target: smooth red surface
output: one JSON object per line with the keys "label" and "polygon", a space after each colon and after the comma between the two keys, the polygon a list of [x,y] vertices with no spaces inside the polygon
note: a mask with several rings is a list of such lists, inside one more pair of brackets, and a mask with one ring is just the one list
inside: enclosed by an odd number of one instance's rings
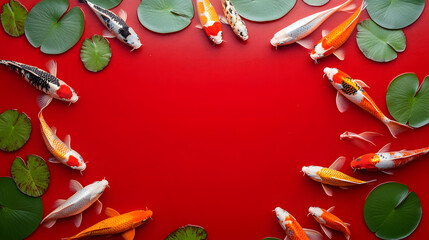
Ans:
{"label": "smooth red surface", "polygon": [[[344,1],[333,0],[323,7],[311,7],[299,0],[289,14],[277,21],[266,23],[246,22],[250,36],[248,42],[242,43],[227,25],[223,25],[225,42],[215,47],[200,29],[195,28],[199,20],[194,17],[190,26],[178,33],[162,35],[147,30],[138,21],[136,10],[140,1],[125,1],[112,10],[117,13],[121,7],[128,12],[128,23],[138,32],[143,44],[142,48],[134,51],[116,39],[109,39],[113,56],[106,69],[98,73],[92,73],[84,69],[79,56],[82,41],[94,34],[102,34],[104,27],[86,5],[71,0],[71,6],[79,5],[85,15],[85,30],[82,38],[72,49],[62,55],[46,55],[30,45],[24,36],[14,39],[0,29],[0,59],[13,60],[43,68],[50,58],[58,61],[58,77],[73,87],[81,97],[75,105],[55,101],[43,112],[47,123],[58,128],[59,138],[71,133],[73,148],[79,152],[88,163],[83,175],[63,165],[48,163],[51,173],[51,184],[43,198],[44,216],[53,210],[53,202],[59,198],[67,198],[72,195],[68,187],[70,179],[76,179],[84,185],[106,178],[111,185],[100,198],[104,205],[115,209],[122,213],[147,207],[155,212],[152,219],[137,229],[135,239],[163,239],[172,231],[187,224],[201,225],[208,231],[209,239],[219,240],[246,239],[260,239],[271,236],[283,239],[285,235],[272,211],[277,205],[289,211],[303,227],[321,230],[316,221],[306,215],[308,207],[315,205],[326,209],[335,204],[334,214],[350,224],[353,239],[377,239],[366,227],[363,217],[363,207],[366,196],[374,186],[387,181],[395,181],[406,184],[419,196],[423,207],[423,215],[420,225],[409,239],[426,239],[429,223],[426,217],[429,198],[426,178],[429,156],[424,157],[398,170],[391,176],[380,173],[354,173],[347,164],[354,158],[366,153],[376,151],[390,141],[394,150],[415,149],[427,146],[429,130],[427,126],[401,135],[399,139],[392,138],[384,125],[354,105],[346,113],[340,114],[335,105],[336,91],[323,76],[323,67],[337,67],[357,79],[363,79],[371,88],[367,91],[381,109],[388,115],[385,99],[387,86],[394,77],[405,72],[415,72],[421,81],[428,74],[427,61],[429,50],[429,15],[426,9],[416,23],[404,29],[407,40],[407,49],[390,63],[376,63],[365,58],[356,45],[356,30],[345,44],[346,59],[342,62],[330,55],[315,65],[309,56],[309,51],[296,44],[276,49],[269,44],[272,35],[280,29],[305,16],[337,5]],[[27,144],[19,151],[12,153],[0,153],[0,176],[10,176],[10,165],[15,157],[36,154],[47,160],[50,155],[42,140],[37,117],[38,109],[36,99],[41,93],[24,81],[20,76],[0,65],[0,112],[14,108],[24,112],[32,119],[33,131]],[[329,166],[340,155],[346,156],[348,161],[341,171],[365,180],[377,178],[376,185],[354,187],[348,190],[334,189],[334,197],[327,197],[319,184],[302,175],[301,167],[305,165]],[[71,219],[59,220],[52,229],[39,228],[27,239],[58,239],[71,236],[105,218],[105,214],[97,215],[92,207],[83,213],[83,224],[78,230]],[[376,140],[377,147],[360,149],[338,137],[346,130],[354,132],[377,131],[386,136]],[[322,29],[333,29],[351,14],[342,12],[335,14],[309,37],[315,42],[320,39]],[[220,1],[211,0],[218,13],[222,13]],[[23,1],[28,10],[38,1]],[[345,239],[340,233],[335,233],[333,239]],[[360,20],[368,19],[365,11]],[[119,235],[110,239],[122,239]]]}

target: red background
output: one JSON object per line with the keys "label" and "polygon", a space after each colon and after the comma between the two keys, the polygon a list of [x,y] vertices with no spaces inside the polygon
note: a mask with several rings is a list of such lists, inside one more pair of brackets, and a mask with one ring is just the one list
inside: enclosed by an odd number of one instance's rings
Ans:
{"label": "red background", "polygon": [[[142,48],[134,51],[116,39],[109,39],[113,56],[106,69],[98,73],[91,73],[84,68],[79,55],[82,42],[94,34],[102,34],[104,27],[86,5],[71,0],[71,6],[79,6],[85,14],[85,29],[82,38],[72,49],[61,55],[46,55],[30,45],[25,36],[13,38],[0,29],[0,59],[13,60],[46,69],[45,62],[54,58],[58,63],[58,77],[73,87],[81,97],[75,105],[55,101],[43,112],[47,123],[58,128],[58,135],[62,140],[66,134],[71,134],[73,148],[79,152],[88,163],[83,175],[62,165],[49,163],[51,183],[43,199],[45,216],[52,211],[54,201],[59,198],[69,198],[72,194],[68,187],[70,179],[76,179],[84,185],[106,178],[110,186],[100,198],[104,206],[112,207],[122,213],[147,207],[154,212],[153,219],[137,229],[135,239],[163,239],[174,230],[187,224],[202,225],[207,231],[210,239],[259,239],[270,236],[284,238],[285,234],[277,222],[273,209],[279,206],[289,211],[304,227],[320,230],[318,224],[306,214],[309,206],[318,206],[326,209],[336,205],[335,214],[351,225],[352,239],[377,239],[366,227],[363,217],[363,207],[366,196],[374,186],[359,186],[346,190],[335,188],[333,197],[326,196],[319,184],[301,175],[301,166],[315,165],[328,167],[338,156],[345,155],[348,161],[341,171],[364,180],[378,178],[376,185],[390,180],[406,184],[420,197],[424,213],[420,225],[410,239],[425,239],[429,223],[425,215],[429,197],[424,176],[428,163],[427,156],[398,170],[391,176],[380,173],[354,173],[348,166],[351,159],[376,150],[391,141],[393,150],[427,147],[428,126],[413,130],[394,139],[382,123],[354,105],[346,113],[340,114],[335,105],[335,90],[323,75],[323,67],[337,67],[355,78],[364,80],[371,87],[368,92],[382,110],[388,115],[385,99],[387,86],[394,77],[405,72],[415,72],[421,81],[428,75],[427,65],[429,16],[425,10],[419,20],[404,30],[407,40],[407,49],[390,63],[376,63],[365,58],[356,45],[356,30],[345,44],[346,60],[340,61],[332,55],[315,63],[309,58],[309,51],[296,44],[275,49],[268,43],[275,32],[301,18],[337,5],[344,1],[333,0],[323,7],[311,7],[299,0],[294,8],[281,20],[265,23],[247,22],[250,39],[244,43],[236,37],[228,26],[224,25],[224,44],[215,47],[200,29],[195,28],[199,21],[195,15],[191,25],[181,32],[163,35],[154,33],[146,29],[139,23],[136,11],[140,1],[124,1],[112,11],[117,13],[121,7],[128,12],[128,23],[136,30],[143,44]],[[28,143],[17,152],[9,153],[0,152],[0,176],[10,176],[10,167],[14,157],[38,154],[46,160],[51,156],[42,140],[37,117],[38,109],[36,99],[40,92],[28,84],[18,75],[2,66],[0,70],[0,112],[10,109],[17,109],[26,113],[32,119],[33,129]],[[27,239],[58,239],[71,236],[105,218],[105,214],[97,215],[92,207],[84,212],[82,226],[76,230],[71,218],[61,220],[51,229],[40,227]],[[376,140],[377,147],[362,149],[338,138],[346,130],[354,132],[376,131],[386,136]],[[351,13],[336,13],[309,37],[316,43],[320,38],[322,29],[332,29],[346,19]],[[217,12],[222,13],[220,1],[212,0]],[[32,0],[23,3],[30,10],[38,1]],[[335,233],[333,239],[345,239],[340,233]],[[364,11],[360,20],[368,19],[368,14]],[[119,235],[111,239],[122,239]]]}

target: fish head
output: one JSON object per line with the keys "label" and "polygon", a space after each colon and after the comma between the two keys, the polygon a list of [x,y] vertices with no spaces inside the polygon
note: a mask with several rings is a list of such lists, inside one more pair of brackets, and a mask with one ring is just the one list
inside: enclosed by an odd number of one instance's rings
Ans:
{"label": "fish head", "polygon": [[324,57],[325,57],[328,50],[324,50],[326,49],[322,46],[322,43],[318,43],[318,44],[314,46],[314,48],[311,53],[310,55],[311,59],[313,59],[315,61]]}
{"label": "fish head", "polygon": [[342,139],[347,138],[351,136],[351,132],[347,131],[346,131],[340,135],[340,139]]}
{"label": "fish head", "polygon": [[211,36],[210,37],[211,40],[216,44],[221,44],[223,42],[222,35],[222,31],[220,31],[217,35]]}
{"label": "fish head", "polygon": [[325,67],[324,69],[324,73],[327,77],[330,82],[333,83],[341,83],[341,81],[338,76],[339,70],[336,68],[331,68]]}
{"label": "fish head", "polygon": [[303,166],[302,168],[302,172],[306,174],[306,175],[314,180],[319,181],[321,181],[322,180],[318,173],[320,170],[321,172],[322,167],[314,166]]}
{"label": "fish head", "polygon": [[309,213],[310,214],[316,219],[321,219],[322,213],[323,215],[323,210],[321,208],[317,207],[311,207],[308,209]]}
{"label": "fish head", "polygon": [[293,43],[295,39],[291,37],[285,33],[284,33],[278,32],[280,33],[276,33],[270,41],[271,45],[275,47],[280,46],[287,45]]}
{"label": "fish head", "polygon": [[74,150],[71,150],[70,154],[67,159],[66,164],[72,168],[73,169],[81,171],[81,172],[85,170],[86,169],[86,165],[81,156],[81,155]]}
{"label": "fish head", "polygon": [[133,228],[135,228],[141,225],[142,224],[149,218],[153,215],[153,212],[150,210],[137,210],[130,213],[132,217],[133,221]]}
{"label": "fish head", "polygon": [[93,192],[94,194],[93,198],[98,198],[104,191],[105,189],[108,185],[108,181],[104,179],[100,181],[95,181],[95,182],[89,185],[88,184],[88,188],[92,194]]}
{"label": "fish head", "polygon": [[55,98],[57,98],[57,99],[69,102],[74,103],[79,99],[79,97],[73,88],[72,88],[63,82],[61,80],[59,88],[55,91]]}
{"label": "fish head", "polygon": [[355,159],[351,162],[351,165],[352,169],[359,170],[377,170],[376,164],[381,161],[380,160],[379,158],[376,154],[370,153],[371,154],[366,154],[359,157]]}
{"label": "fish head", "polygon": [[140,48],[142,45],[138,36],[132,28],[129,28],[130,35],[129,35],[126,39],[127,44],[134,48],[132,50]]}
{"label": "fish head", "polygon": [[279,223],[284,230],[286,230],[287,226],[288,222],[289,223],[291,215],[285,210],[279,207],[276,207],[274,210]]}

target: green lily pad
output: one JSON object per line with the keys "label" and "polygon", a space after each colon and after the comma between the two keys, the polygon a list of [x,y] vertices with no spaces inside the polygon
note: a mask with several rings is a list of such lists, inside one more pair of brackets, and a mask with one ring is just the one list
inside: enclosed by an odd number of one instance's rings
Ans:
{"label": "green lily pad", "polygon": [[106,9],[110,9],[115,7],[121,3],[123,1],[121,0],[87,0],[87,1],[99,6]]}
{"label": "green lily pad", "polygon": [[8,110],[0,114],[0,149],[4,151],[10,152],[15,151],[21,148],[29,139],[32,128],[31,124],[31,120],[29,119],[25,113],[19,113],[15,110]]}
{"label": "green lily pad", "polygon": [[69,0],[43,0],[35,5],[28,14],[25,26],[25,33],[28,40],[32,46],[39,47],[42,52],[49,54],[59,54],[65,52],[75,45],[82,35],[84,28],[84,17],[80,7],[73,7],[67,14],[66,12],[69,6]]}
{"label": "green lily pad", "polygon": [[111,55],[112,55],[110,46],[108,41],[103,37],[99,35],[93,35],[91,39],[85,39],[82,45],[80,55],[82,63],[83,62],[86,69],[93,72],[97,72],[100,71],[106,67],[110,61]]}
{"label": "green lily pad", "polygon": [[39,225],[43,215],[43,205],[40,197],[36,198],[30,197],[25,195],[18,190],[13,180],[10,178],[1,177],[0,180],[0,239],[15,240],[20,240],[25,238],[31,234]]}
{"label": "green lily pad", "polygon": [[329,0],[303,0],[305,3],[311,6],[322,6],[329,2]]}
{"label": "green lily pad", "polygon": [[161,33],[170,33],[179,31],[187,27],[190,23],[194,15],[194,10],[193,6],[192,1],[188,0],[143,0],[140,4],[137,10],[138,17],[141,24],[148,29],[154,32]]}
{"label": "green lily pad", "polygon": [[27,16],[27,9],[23,6],[17,1],[11,0],[10,3],[5,3],[2,8],[3,10],[1,15],[1,19],[2,25],[6,33],[12,36],[16,37],[20,36],[24,34],[24,29],[25,23]]}
{"label": "green lily pad", "polygon": [[207,238],[207,232],[202,227],[190,225],[187,225],[176,230],[169,235],[167,237],[165,240],[206,240]]}
{"label": "green lily pad", "polygon": [[367,11],[372,20],[379,25],[385,28],[390,29],[401,29],[410,25],[417,20],[420,16],[425,6],[425,0],[366,0],[367,4]]}
{"label": "green lily pad", "polygon": [[371,20],[369,18],[357,25],[358,32],[356,37],[358,46],[362,53],[368,58],[374,61],[379,62],[388,62],[393,60],[397,58],[397,52],[403,52],[406,47],[406,39],[405,35],[402,30],[388,30],[380,27]]}
{"label": "green lily pad", "polygon": [[399,122],[404,123],[409,123],[409,125],[416,128],[421,127],[429,123],[429,76],[426,76],[420,88],[419,87],[419,81],[417,77],[414,73],[405,73],[393,79],[388,88],[386,96],[386,103],[389,111],[393,118]]}
{"label": "green lily pad", "polygon": [[287,14],[294,6],[296,4],[296,0],[231,0],[237,11],[241,16],[249,20],[257,22],[272,21],[280,18]]}
{"label": "green lily pad", "polygon": [[409,193],[409,190],[407,186],[403,184],[392,182],[382,184],[373,189],[367,198],[364,207],[364,219],[369,229],[373,232],[375,232],[377,237],[384,239],[401,239],[410,235],[418,226],[422,215],[422,210],[420,200],[414,192]]}
{"label": "green lily pad", "polygon": [[25,194],[34,197],[38,197],[44,194],[49,186],[50,180],[50,173],[48,167],[46,163],[43,159],[38,156],[34,155],[28,155],[27,158],[27,163],[28,167],[25,165],[24,160],[18,157],[13,161],[11,168],[11,173],[12,177],[16,184],[19,190]]}
{"label": "green lily pad", "polygon": [[282,239],[272,237],[268,237],[268,238],[261,239],[264,240],[280,240]]}

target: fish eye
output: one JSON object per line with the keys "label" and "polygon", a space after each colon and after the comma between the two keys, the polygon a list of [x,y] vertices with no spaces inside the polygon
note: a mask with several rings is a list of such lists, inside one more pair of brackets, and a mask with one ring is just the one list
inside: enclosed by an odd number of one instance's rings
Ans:
{"label": "fish eye", "polygon": [[280,222],[280,219],[277,215],[277,218]]}

